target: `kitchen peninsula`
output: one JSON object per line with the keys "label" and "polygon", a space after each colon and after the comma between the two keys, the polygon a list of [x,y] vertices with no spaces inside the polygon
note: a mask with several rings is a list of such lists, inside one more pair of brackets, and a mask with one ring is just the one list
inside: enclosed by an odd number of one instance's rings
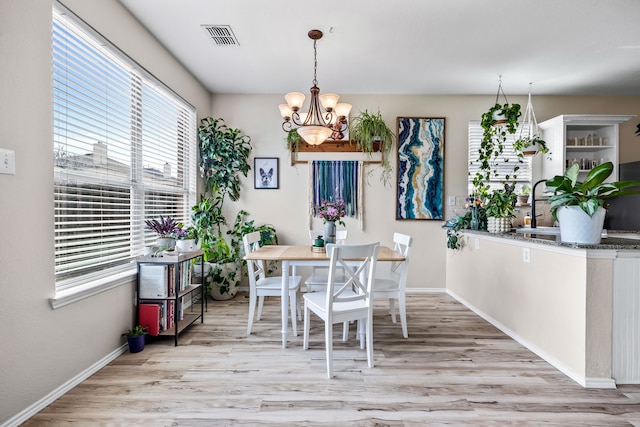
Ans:
{"label": "kitchen peninsula", "polygon": [[558,236],[513,233],[495,234],[479,231],[461,230],[462,247],[458,250],[447,250],[447,292],[485,319],[541,357],[582,386],[590,388],[615,388],[617,384],[640,384],[640,379],[640,291],[640,241],[634,233],[612,233],[598,245],[574,245],[559,242]]}

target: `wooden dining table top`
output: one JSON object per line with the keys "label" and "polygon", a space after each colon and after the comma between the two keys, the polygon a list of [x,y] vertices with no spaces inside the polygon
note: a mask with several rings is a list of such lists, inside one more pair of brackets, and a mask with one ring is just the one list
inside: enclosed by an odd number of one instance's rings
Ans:
{"label": "wooden dining table top", "polygon": [[[283,260],[294,261],[316,261],[329,260],[326,252],[315,252],[310,245],[267,245],[259,248],[244,257],[245,260],[283,261]],[[392,248],[385,246],[380,246],[378,252],[377,261],[402,261],[405,259],[403,255],[395,252]]]}

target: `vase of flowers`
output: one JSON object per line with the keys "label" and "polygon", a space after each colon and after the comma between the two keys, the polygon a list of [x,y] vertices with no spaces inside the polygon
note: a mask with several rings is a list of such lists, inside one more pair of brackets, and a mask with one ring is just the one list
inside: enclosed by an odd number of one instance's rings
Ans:
{"label": "vase of flowers", "polygon": [[323,237],[325,244],[331,243],[335,243],[336,239],[336,222],[345,227],[345,223],[341,218],[345,216],[345,205],[339,197],[336,202],[331,202],[323,200],[320,206],[317,207],[317,216],[322,219],[325,225],[324,233]]}
{"label": "vase of flowers", "polygon": [[475,230],[480,230],[480,210],[482,207],[482,201],[474,196],[466,199],[466,207],[468,208],[471,215],[470,225],[470,229]]}

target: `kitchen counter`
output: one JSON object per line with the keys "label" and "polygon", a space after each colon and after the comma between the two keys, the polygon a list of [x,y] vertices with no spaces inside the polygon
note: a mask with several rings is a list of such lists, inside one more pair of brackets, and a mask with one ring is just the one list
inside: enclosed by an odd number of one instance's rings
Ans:
{"label": "kitchen counter", "polygon": [[[560,242],[560,235],[534,234],[535,229],[530,229],[532,233],[518,233],[514,231],[507,233],[489,233],[485,231],[464,229],[464,233],[489,236],[524,242],[536,243],[559,247],[588,249],[611,250],[640,250],[640,241],[638,238],[640,231],[618,230],[612,230],[607,233],[609,237],[603,237],[600,244],[582,244],[568,243]],[[626,234],[630,236],[627,238],[622,238]]]}
{"label": "kitchen counter", "polygon": [[470,309],[583,386],[589,388],[615,388],[617,384],[640,384],[640,338],[635,331],[640,329],[640,232],[610,231],[600,244],[582,245],[559,242],[559,235],[539,235],[514,232],[499,234],[464,229],[460,231],[461,248],[457,250],[447,250],[447,292]]}

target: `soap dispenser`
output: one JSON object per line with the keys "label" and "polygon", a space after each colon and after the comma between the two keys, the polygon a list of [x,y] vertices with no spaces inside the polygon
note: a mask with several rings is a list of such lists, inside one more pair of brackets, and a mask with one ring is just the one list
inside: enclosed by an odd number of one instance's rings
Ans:
{"label": "soap dispenser", "polygon": [[527,212],[526,216],[524,218],[524,226],[526,227],[530,227],[531,225],[531,216],[530,212]]}

